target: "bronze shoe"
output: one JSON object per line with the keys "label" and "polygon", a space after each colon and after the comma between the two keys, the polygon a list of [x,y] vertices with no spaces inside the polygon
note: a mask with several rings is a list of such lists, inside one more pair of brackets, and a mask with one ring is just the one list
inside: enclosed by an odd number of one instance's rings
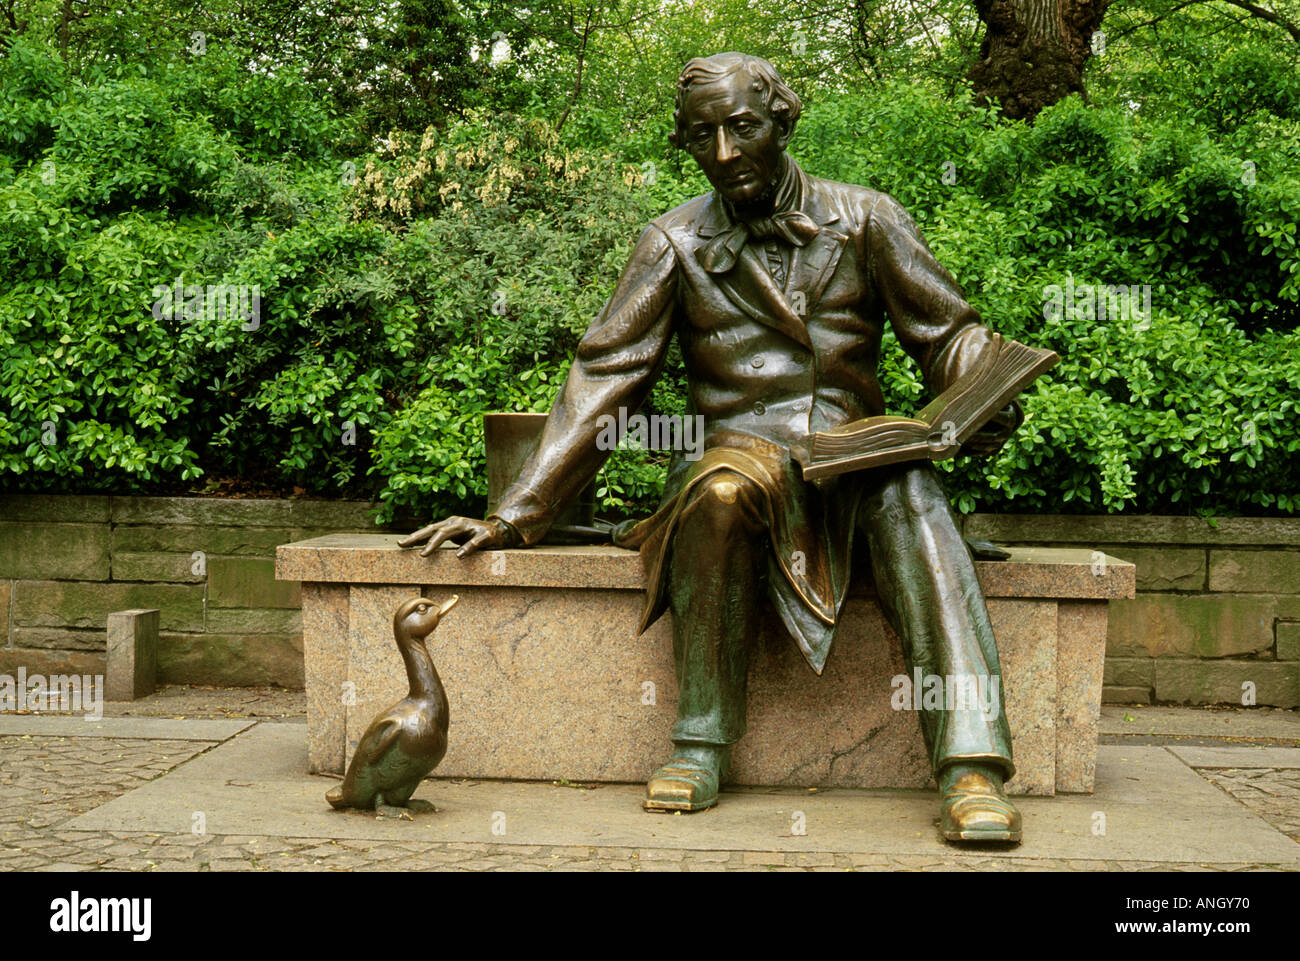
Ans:
{"label": "bronze shoe", "polygon": [[985,774],[968,768],[954,779],[942,796],[940,812],[940,831],[944,838],[951,841],[1020,843],[1022,836],[1021,815],[1003,791],[999,783]]}
{"label": "bronze shoe", "polygon": [[646,810],[658,812],[695,811],[707,809],[717,804],[720,779],[727,760],[726,749],[711,750],[707,748],[684,751],[679,748],[672,758],[652,775],[647,784],[647,793],[642,805]]}

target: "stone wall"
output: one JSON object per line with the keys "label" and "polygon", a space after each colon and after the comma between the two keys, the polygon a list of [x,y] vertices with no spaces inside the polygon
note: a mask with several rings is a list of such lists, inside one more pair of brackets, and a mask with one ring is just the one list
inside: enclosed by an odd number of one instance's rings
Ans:
{"label": "stone wall", "polygon": [[107,614],[127,608],[157,608],[161,611],[158,662],[161,682],[241,686],[271,684],[301,689],[304,680],[299,585],[274,579],[274,555],[277,545],[334,532],[375,532],[366,503],[332,501],[76,496],[0,495],[0,673],[13,675],[22,666],[31,674],[104,674]]}
{"label": "stone wall", "polygon": [[1110,604],[1104,698],[1113,703],[1243,704],[1243,685],[1251,684],[1257,705],[1300,707],[1300,518],[1235,518],[973,515],[966,518],[965,534],[1010,545],[1087,547],[1134,562],[1137,568],[1137,598]]}
{"label": "stone wall", "polygon": [[[107,613],[148,606],[161,609],[160,679],[168,683],[303,686],[299,587],[273,578],[275,546],[334,532],[375,532],[365,503],[326,501],[0,495],[0,673],[103,673]],[[1112,602],[1106,664],[1106,696],[1111,702],[1241,703],[1243,682],[1253,683],[1258,705],[1300,706],[1300,519],[1066,516],[972,515],[965,520],[967,535],[1011,545],[1085,547],[1136,563],[1138,598]],[[195,551],[204,552],[204,573],[195,573]]]}

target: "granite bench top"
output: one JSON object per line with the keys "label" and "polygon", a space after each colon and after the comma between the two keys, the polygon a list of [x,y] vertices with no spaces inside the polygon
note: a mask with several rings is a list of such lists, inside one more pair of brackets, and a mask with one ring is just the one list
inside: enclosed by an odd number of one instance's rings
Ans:
{"label": "granite bench top", "polygon": [[[425,559],[414,549],[404,550],[396,546],[401,534],[370,534],[332,534],[279,546],[276,555],[276,579],[320,583],[451,585],[609,590],[642,590],[644,573],[639,553],[611,546],[541,546],[525,549],[481,552],[462,560],[455,557],[455,546],[447,544]],[[978,575],[986,597],[1096,599],[1134,598],[1135,591],[1135,565],[1085,548],[1007,547],[1012,557],[1005,561],[976,561]],[[872,594],[870,578],[859,564],[853,594]]]}

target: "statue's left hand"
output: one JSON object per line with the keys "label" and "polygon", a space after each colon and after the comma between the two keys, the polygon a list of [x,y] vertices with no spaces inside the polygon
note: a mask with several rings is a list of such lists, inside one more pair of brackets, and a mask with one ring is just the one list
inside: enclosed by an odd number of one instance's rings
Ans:
{"label": "statue's left hand", "polygon": [[1023,412],[1017,400],[1008,405],[1000,411],[962,445],[962,453],[982,458],[994,456],[1023,422]]}
{"label": "statue's left hand", "polygon": [[419,553],[426,558],[444,542],[449,540],[462,545],[456,554],[461,559],[480,549],[497,549],[517,546],[517,537],[512,527],[500,521],[475,519],[459,516],[453,516],[429,525],[398,541],[398,546],[404,548],[411,547],[427,539],[428,543]]}

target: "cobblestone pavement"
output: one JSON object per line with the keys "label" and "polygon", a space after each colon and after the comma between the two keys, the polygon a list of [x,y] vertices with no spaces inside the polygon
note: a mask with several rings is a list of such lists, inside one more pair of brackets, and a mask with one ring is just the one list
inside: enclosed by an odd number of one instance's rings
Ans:
{"label": "cobblestone pavement", "polygon": [[[516,845],[454,842],[347,840],[250,836],[71,831],[60,828],[64,823],[215,746],[215,742],[96,737],[0,736],[0,871],[43,870],[212,871],[430,870],[483,871],[834,871],[838,870],[981,871],[1209,871],[1272,870],[1271,865],[1007,858],[974,851],[943,856],[690,850]],[[1244,770],[1201,772],[1296,837],[1300,771]]]}
{"label": "cobblestone pavement", "polygon": [[1279,830],[1300,844],[1300,770],[1291,769],[1252,768],[1238,769],[1199,770],[1198,773],[1243,803]]}

